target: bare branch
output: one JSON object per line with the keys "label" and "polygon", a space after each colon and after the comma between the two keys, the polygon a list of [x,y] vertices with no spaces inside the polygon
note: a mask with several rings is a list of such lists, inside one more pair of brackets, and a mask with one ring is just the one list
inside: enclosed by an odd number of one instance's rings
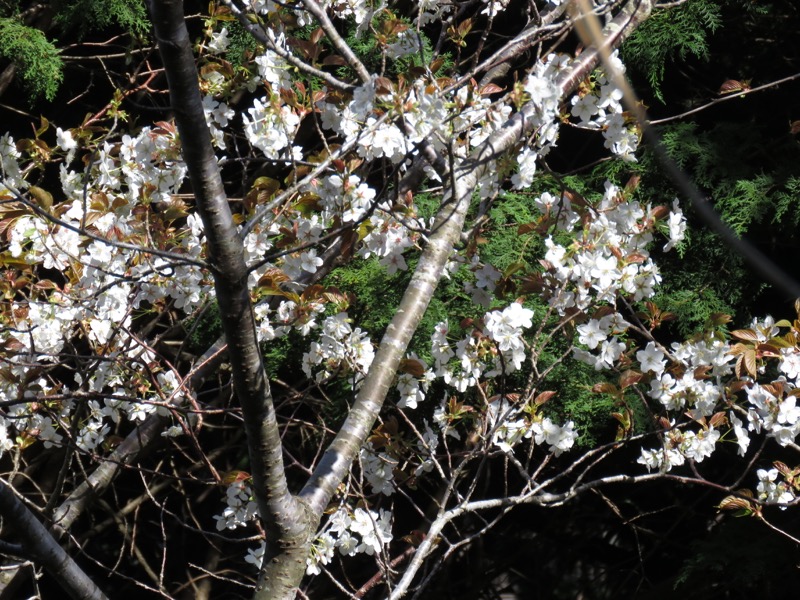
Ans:
{"label": "bare branch", "polygon": [[708,109],[719,104],[755,93],[776,87],[780,85],[800,78],[800,72],[795,74],[751,88],[735,93],[714,99],[694,108],[679,114],[659,119],[647,121],[648,125],[654,126],[678,120],[680,120]]}
{"label": "bare branch", "polygon": [[262,29],[250,21],[247,14],[244,10],[242,3],[230,0],[223,0],[236,17],[242,27],[258,41],[300,70],[311,76],[322,79],[330,88],[350,92],[356,87],[341,81],[329,73],[316,68],[304,62],[292,53],[279,45],[270,29]]}
{"label": "bare branch", "polygon": [[304,6],[316,19],[336,50],[338,51],[345,60],[356,72],[363,83],[367,83],[372,80],[370,73],[337,31],[335,27],[325,11],[315,0],[302,0]]}
{"label": "bare branch", "polygon": [[5,518],[6,524],[17,531],[21,545],[27,557],[41,565],[49,572],[71,597],[89,600],[104,600],[108,598],[62,548],[50,534],[42,523],[36,519],[33,515],[17,497],[7,482],[0,479],[0,512]]}

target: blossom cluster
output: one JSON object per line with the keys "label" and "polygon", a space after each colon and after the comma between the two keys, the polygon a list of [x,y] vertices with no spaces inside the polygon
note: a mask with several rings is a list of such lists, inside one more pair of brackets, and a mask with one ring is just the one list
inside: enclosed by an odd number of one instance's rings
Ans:
{"label": "blossom cluster", "polygon": [[557,456],[573,447],[578,435],[574,428],[574,423],[570,420],[561,427],[547,417],[536,415],[532,418],[525,414],[525,407],[515,406],[503,398],[496,398],[489,403],[487,424],[490,429],[491,441],[504,452],[511,452],[516,444],[525,439],[533,439],[536,445],[548,444],[550,452]]}
{"label": "blossom cluster", "polygon": [[[713,426],[703,425],[734,399],[726,396],[725,386],[734,372],[734,360],[738,349],[726,341],[711,338],[672,344],[669,354],[656,348],[652,342],[636,354],[643,372],[653,373],[648,395],[663,405],[665,410],[677,414],[684,413],[703,426],[696,432],[675,427],[666,433],[662,448],[643,449],[639,462],[651,469],[667,471],[691,459],[699,462],[711,454],[722,434]],[[785,347],[764,357],[776,361],[780,377],[770,383],[760,383],[749,376],[740,384],[739,401],[728,411],[727,420],[741,456],[747,455],[752,433],[764,433],[783,447],[794,443],[800,433],[800,409],[796,402],[796,379],[799,373],[795,367],[796,347],[787,345],[772,317],[760,321],[755,319],[750,328],[736,333],[758,344],[777,344]],[[766,494],[764,498],[771,502],[780,496]],[[759,490],[768,484],[762,479]],[[794,333],[789,333],[789,339],[794,340]]]}
{"label": "blossom cluster", "polygon": [[[447,323],[443,322],[437,324],[431,338],[431,352],[434,359],[434,374],[461,392],[477,384],[482,377],[492,378],[504,373],[512,373],[520,369],[525,356],[524,344],[522,338],[524,330],[532,326],[533,311],[515,302],[501,311],[491,311],[484,316],[483,332],[475,335],[469,335],[456,342],[454,350],[447,337],[449,331]],[[451,362],[454,357],[458,360],[458,364]]]}
{"label": "blossom cluster", "polygon": [[609,58],[609,63],[604,70],[599,70],[595,75],[590,85],[583,88],[581,92],[572,97],[571,114],[578,119],[581,126],[601,130],[605,139],[604,145],[615,155],[625,160],[635,161],[635,154],[639,141],[637,126],[626,117],[621,103],[623,94],[607,71],[615,71],[618,76],[622,76],[626,70],[616,51]]}
{"label": "blossom cluster", "polygon": [[795,499],[795,494],[791,486],[784,482],[778,480],[779,474],[778,470],[774,468],[772,469],[758,469],[756,474],[759,481],[756,487],[759,499],[771,504],[787,504]]}
{"label": "blossom cluster", "polygon": [[[489,311],[483,318],[483,330],[464,337],[452,347],[448,339],[448,323],[440,322],[431,337],[432,347],[431,352],[435,361],[434,375],[462,392],[482,381],[519,370],[526,356],[523,333],[532,326],[533,311],[515,301],[502,310]],[[510,452],[516,444],[525,439],[532,439],[536,445],[547,443],[551,452],[558,455],[572,447],[577,437],[573,422],[569,421],[561,427],[543,415],[532,414],[527,405],[513,406],[504,397],[490,401],[486,410],[488,435],[492,442],[505,452]],[[443,433],[448,434],[446,411],[439,413],[437,421]]]}
{"label": "blossom cluster", "polygon": [[556,82],[558,75],[570,65],[570,58],[564,55],[549,54],[544,60],[538,61],[524,83],[524,89],[530,97],[530,104],[533,108],[532,114],[526,115],[536,129],[532,144],[523,146],[516,159],[519,171],[511,177],[511,181],[516,189],[530,188],[536,171],[536,161],[547,154],[556,144],[558,137],[560,91]]}
{"label": "blossom cluster", "polygon": [[391,530],[392,522],[392,513],[382,508],[377,511],[363,508],[357,508],[351,512],[348,508],[343,507],[332,514],[324,531],[313,543],[311,556],[307,560],[307,574],[320,574],[320,565],[327,565],[337,549],[342,556],[353,556],[360,553],[371,555],[380,554],[385,546],[393,539]]}
{"label": "blossom cluster", "polygon": [[[391,530],[392,522],[392,513],[382,508],[377,511],[358,507],[352,511],[346,507],[341,507],[329,517],[326,525],[311,546],[311,552],[306,562],[307,566],[306,571],[307,575],[317,575],[321,573],[321,567],[330,563],[337,550],[341,556],[354,556],[358,554],[375,555],[381,553],[386,545],[392,541],[393,537]],[[245,560],[261,569],[266,543],[262,542],[258,547],[249,549]]]}
{"label": "blossom cluster", "polygon": [[366,443],[362,448],[360,452],[360,463],[362,474],[371,487],[373,493],[389,496],[395,492],[394,475],[393,470],[398,462],[386,453],[382,452],[376,452],[370,443]]}
{"label": "blossom cluster", "polygon": [[367,333],[358,328],[353,329],[345,312],[324,318],[318,342],[312,341],[308,351],[303,355],[302,366],[303,370],[308,377],[320,382],[337,375],[346,377],[356,386],[360,383],[370,366],[374,357],[374,350]]}
{"label": "blossom cluster", "polygon": [[240,527],[244,527],[258,518],[259,514],[258,508],[253,496],[252,491],[246,480],[243,479],[232,482],[226,489],[226,506],[221,515],[215,515],[216,527],[217,531],[222,531],[226,529],[232,530]]}
{"label": "blossom cluster", "polygon": [[[397,376],[397,383],[396,388],[399,393],[400,397],[397,403],[397,408],[417,409],[419,403],[424,400],[429,387],[436,377],[433,371],[427,367],[426,363],[413,353],[406,360],[406,364],[414,365],[416,368],[401,370]],[[418,377],[415,372],[421,373]]]}
{"label": "blossom cluster", "polygon": [[[5,326],[0,334],[0,343],[13,352],[7,363],[11,377],[0,379],[0,396],[4,401],[19,397],[16,383],[26,381],[38,366],[58,363],[58,355],[82,337],[96,355],[106,358],[76,372],[73,382],[63,381],[57,386],[41,377],[30,403],[15,404],[7,413],[19,437],[40,440],[48,446],[71,442],[83,452],[98,452],[123,418],[136,423],[156,412],[168,415],[167,404],[181,405],[184,395],[178,375],[172,369],[159,367],[159,356],[132,331],[134,311],[168,302],[189,314],[204,301],[211,291],[210,278],[198,265],[203,256],[202,233],[198,217],[189,214],[180,235],[174,236],[169,213],[177,208],[174,198],[187,173],[180,156],[179,141],[172,126],[163,122],[157,128],[145,127],[136,134],[123,134],[116,144],[106,140],[98,146],[93,159],[84,161],[82,170],[71,170],[79,144],[68,129],[55,132],[59,149],[67,154],[59,169],[64,199],[52,211],[55,221],[42,212],[12,210],[5,229],[6,255],[33,273],[38,269],[60,272],[54,281],[43,279],[29,296],[17,298],[3,315]],[[16,201],[27,188],[19,162],[23,157],[8,134],[2,138],[2,179],[5,198]],[[150,240],[147,244],[175,257],[177,261],[129,250],[128,240]],[[81,410],[76,431],[70,428],[79,403],[69,397],[71,392],[94,395]],[[46,397],[58,393],[59,399],[49,404]],[[174,426],[169,435],[179,435],[180,426]]]}
{"label": "blossom cluster", "polygon": [[[560,198],[545,192],[535,201],[545,218],[552,220],[557,228],[574,236],[574,241],[568,245],[559,244],[552,236],[545,240],[547,248],[545,259],[548,267],[545,282],[550,291],[550,304],[561,314],[572,307],[585,311],[592,303],[603,302],[614,304],[619,296],[641,301],[652,297],[661,279],[658,269],[649,254],[648,246],[653,240],[654,210],[651,206],[644,207],[639,202],[625,199],[623,193],[611,183],[607,183],[603,199],[585,214],[591,217],[585,227],[569,196],[563,193]],[[682,228],[669,229],[673,244],[681,242],[684,232]],[[676,205],[672,212],[682,222],[683,217]]]}
{"label": "blossom cluster", "polygon": [[668,471],[673,467],[683,465],[687,458],[699,463],[712,454],[720,437],[720,432],[712,427],[695,432],[688,430],[684,432],[676,429],[671,431],[666,435],[663,447],[656,449],[643,449],[638,462],[644,465],[650,470],[654,469]]}

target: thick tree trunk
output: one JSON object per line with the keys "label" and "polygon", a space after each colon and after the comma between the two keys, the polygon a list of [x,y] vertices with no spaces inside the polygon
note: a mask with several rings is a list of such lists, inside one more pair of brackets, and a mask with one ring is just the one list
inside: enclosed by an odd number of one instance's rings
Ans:
{"label": "thick tree trunk", "polygon": [[231,363],[234,388],[243,411],[254,491],[267,537],[264,567],[255,598],[294,598],[295,590],[305,571],[305,561],[317,519],[311,518],[303,503],[291,495],[286,482],[280,437],[270,389],[262,361],[247,281],[248,273],[244,258],[243,245],[230,211],[204,115],[195,60],[184,18],[183,3],[179,0],[151,0],[149,6],[156,37],[168,80],[171,104],[181,141],[182,152],[206,235],[208,260],[212,266],[217,300]]}

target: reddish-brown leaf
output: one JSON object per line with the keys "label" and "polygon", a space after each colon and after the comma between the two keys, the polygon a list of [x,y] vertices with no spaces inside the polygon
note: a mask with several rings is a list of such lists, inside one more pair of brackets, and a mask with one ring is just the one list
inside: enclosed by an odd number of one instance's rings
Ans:
{"label": "reddish-brown leaf", "polygon": [[545,391],[538,394],[534,400],[534,404],[537,406],[540,406],[544,404],[553,397],[557,393],[554,391]]}
{"label": "reddish-brown leaf", "polygon": [[420,360],[411,358],[401,360],[399,368],[399,372],[409,374],[417,378],[419,378],[423,376],[425,372],[425,365]]}
{"label": "reddish-brown leaf", "polygon": [[737,339],[744,340],[742,341],[758,342],[759,338],[757,333],[753,330],[749,329],[742,330],[735,330],[731,332],[731,336]]}
{"label": "reddish-brown leaf", "polygon": [[619,382],[620,389],[624,389],[639,382],[642,378],[643,374],[637,371],[631,370],[627,370],[620,375]]}
{"label": "reddish-brown leaf", "polygon": [[756,355],[755,350],[750,349],[743,354],[745,368],[750,376],[755,377],[757,373],[757,368]]}
{"label": "reddish-brown leaf", "polygon": [[592,388],[593,393],[604,393],[612,395],[617,395],[618,391],[617,387],[613,384],[605,382],[595,384]]}
{"label": "reddish-brown leaf", "polygon": [[746,91],[750,89],[750,86],[745,82],[731,79],[726,81],[720,86],[719,93],[720,95],[724,95],[733,93]]}
{"label": "reddish-brown leaf", "polygon": [[733,510],[752,512],[753,510],[753,504],[746,499],[735,496],[728,496],[722,500],[717,507],[721,510],[735,511]]}
{"label": "reddish-brown leaf", "polygon": [[499,93],[505,89],[493,83],[488,83],[490,84],[485,85],[480,89],[479,94],[483,96],[488,95]]}

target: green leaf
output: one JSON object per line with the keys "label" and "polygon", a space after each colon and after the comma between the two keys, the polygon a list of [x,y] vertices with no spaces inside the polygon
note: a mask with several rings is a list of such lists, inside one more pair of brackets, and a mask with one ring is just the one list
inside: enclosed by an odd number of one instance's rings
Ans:
{"label": "green leaf", "polygon": [[25,25],[13,18],[0,18],[0,57],[13,62],[18,68],[22,86],[28,94],[31,101],[43,96],[48,100],[53,100],[63,78],[63,64],[57,49],[46,37],[42,31]]}

